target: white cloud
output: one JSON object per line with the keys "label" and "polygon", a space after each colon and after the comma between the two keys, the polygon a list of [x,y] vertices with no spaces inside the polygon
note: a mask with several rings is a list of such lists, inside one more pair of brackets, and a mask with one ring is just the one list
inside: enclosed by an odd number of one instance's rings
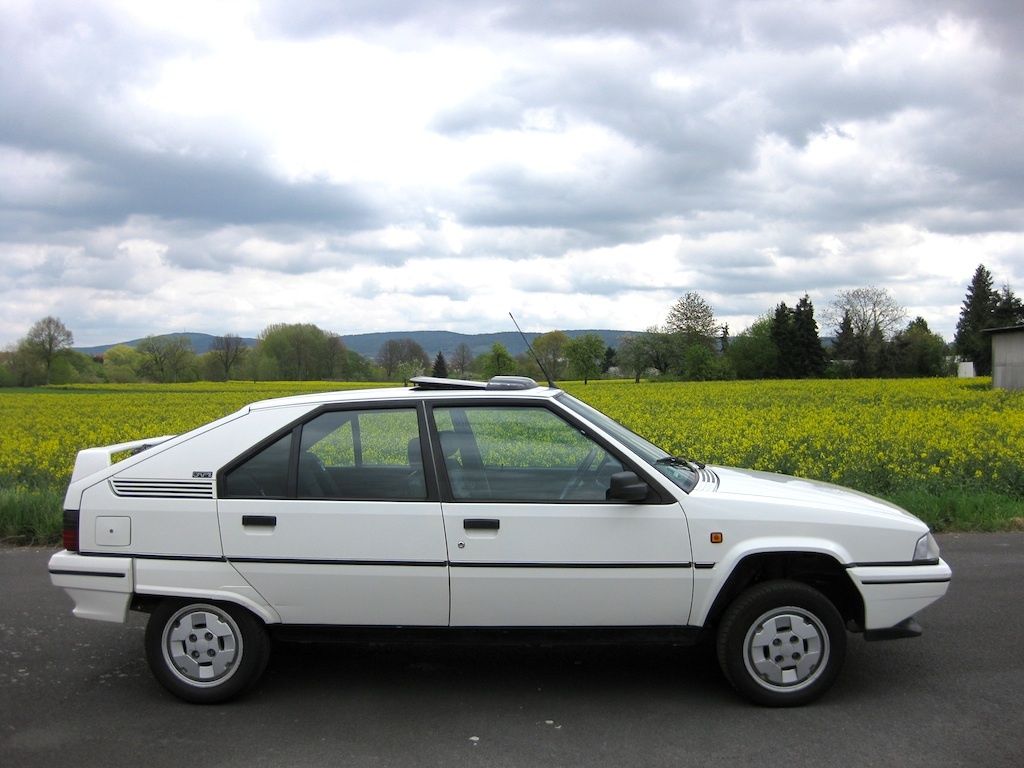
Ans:
{"label": "white cloud", "polygon": [[12,64],[0,75],[0,243],[0,345],[14,341],[40,316],[55,312],[85,345],[173,330],[256,333],[269,322],[309,321],[342,333],[409,328],[505,329],[509,309],[530,327],[640,327],[661,322],[674,297],[689,289],[704,292],[735,332],[779,301],[794,302],[806,291],[819,308],[840,288],[876,283],[949,337],[967,284],[978,262],[1024,292],[1024,142],[1023,13],[963,2],[673,2],[521,2],[498,6],[484,0],[282,4],[250,1],[158,3],[2,3],[0,41]]}

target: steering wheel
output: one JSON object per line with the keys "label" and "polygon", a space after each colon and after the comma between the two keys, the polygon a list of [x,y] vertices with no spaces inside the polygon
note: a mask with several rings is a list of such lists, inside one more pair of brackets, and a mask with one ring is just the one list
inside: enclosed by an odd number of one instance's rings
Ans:
{"label": "steering wheel", "polygon": [[572,477],[560,495],[558,500],[565,500],[574,492],[583,485],[586,475],[598,453],[598,446],[594,445],[588,453],[577,467]]}

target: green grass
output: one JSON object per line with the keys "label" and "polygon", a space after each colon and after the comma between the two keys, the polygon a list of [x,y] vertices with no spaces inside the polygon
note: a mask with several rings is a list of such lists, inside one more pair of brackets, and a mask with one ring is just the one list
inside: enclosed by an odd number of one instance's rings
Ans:
{"label": "green grass", "polygon": [[910,488],[885,494],[887,499],[918,516],[936,532],[970,531],[981,532],[1024,530],[1024,500],[1000,493],[978,489],[955,489],[927,490]]}
{"label": "green grass", "polygon": [[35,488],[0,488],[0,541],[8,544],[31,545],[56,544],[60,541],[63,515],[62,507],[64,487],[51,486]]}

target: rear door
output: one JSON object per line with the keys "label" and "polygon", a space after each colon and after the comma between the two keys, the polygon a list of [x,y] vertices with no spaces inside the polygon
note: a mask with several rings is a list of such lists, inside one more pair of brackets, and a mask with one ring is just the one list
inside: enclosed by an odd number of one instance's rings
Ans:
{"label": "rear door", "polygon": [[606,499],[612,474],[637,468],[584,427],[539,402],[478,403],[433,404],[434,450],[443,466],[443,512],[451,571],[451,625],[456,626],[676,626],[687,623],[692,593],[690,546],[685,518],[678,502],[660,500],[653,491],[646,502],[634,503]]}
{"label": "rear door", "polygon": [[247,581],[278,611],[286,623],[349,625],[447,625],[449,617],[447,560],[441,511],[433,473],[423,471],[424,414],[421,407],[406,403],[323,411],[233,462],[220,473],[218,509],[225,555]]}

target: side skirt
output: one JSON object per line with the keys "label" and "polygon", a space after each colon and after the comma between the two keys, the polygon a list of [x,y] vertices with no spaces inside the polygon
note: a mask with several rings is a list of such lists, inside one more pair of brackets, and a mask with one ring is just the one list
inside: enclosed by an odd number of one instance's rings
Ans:
{"label": "side skirt", "polygon": [[357,644],[404,645],[414,644],[433,645],[554,646],[603,646],[667,645],[688,646],[698,643],[704,631],[699,627],[679,626],[609,627],[520,627],[503,628],[481,627],[391,627],[296,625],[268,625],[268,629],[275,639],[288,642],[340,643]]}

